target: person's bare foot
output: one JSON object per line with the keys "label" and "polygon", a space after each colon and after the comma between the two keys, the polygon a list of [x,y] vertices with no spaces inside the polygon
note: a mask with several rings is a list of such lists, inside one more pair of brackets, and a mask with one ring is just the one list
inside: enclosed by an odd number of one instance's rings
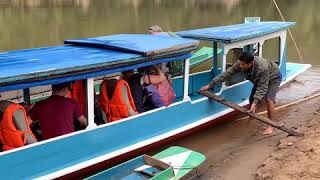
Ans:
{"label": "person's bare foot", "polygon": [[267,129],[265,129],[265,131],[261,134],[265,135],[269,135],[273,133],[273,128],[270,126],[269,125]]}

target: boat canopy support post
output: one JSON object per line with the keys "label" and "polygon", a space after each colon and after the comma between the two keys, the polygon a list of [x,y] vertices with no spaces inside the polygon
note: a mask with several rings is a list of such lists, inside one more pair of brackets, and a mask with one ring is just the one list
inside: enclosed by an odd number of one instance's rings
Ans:
{"label": "boat canopy support post", "polygon": [[184,77],[183,92],[183,100],[185,101],[189,101],[190,99],[189,95],[188,94],[189,90],[188,92],[189,88],[189,74],[190,66],[190,62],[189,58],[187,59],[185,59],[184,62]]}
{"label": "boat canopy support post", "polygon": [[[229,47],[228,49],[228,44],[222,43],[221,47],[222,49],[222,61],[221,70],[221,74],[225,72],[226,71],[227,59],[227,55],[230,49]],[[226,89],[227,89],[227,85],[226,87],[225,82],[224,83],[223,81],[222,86],[220,90],[220,94],[221,93]]]}
{"label": "boat canopy support post", "polygon": [[259,52],[258,56],[261,57],[262,57],[263,51],[263,47],[264,41],[260,41],[258,44],[258,52]]}
{"label": "boat canopy support post", "polygon": [[30,105],[31,103],[30,93],[30,89],[28,88],[24,89],[23,90],[23,100],[25,104]]}
{"label": "boat canopy support post", "polygon": [[217,42],[213,42],[213,78],[216,74],[218,69],[218,46]]}
{"label": "boat canopy support post", "polygon": [[96,124],[94,122],[94,78],[89,78],[85,80],[87,81],[86,82],[87,102],[87,115],[88,125],[86,129],[92,129],[96,127]]}
{"label": "boat canopy support post", "polygon": [[295,136],[303,136],[303,134],[292,130],[288,128],[283,125],[279,125],[275,123],[268,118],[264,116],[262,116],[258,114],[253,112],[249,112],[245,107],[240,106],[237,104],[227,100],[208,91],[199,91],[200,94],[207,97],[212,100],[213,100],[222,104],[238,111],[256,119],[275,128],[276,128],[288,133],[289,134]]}
{"label": "boat canopy support post", "polygon": [[223,43],[222,44],[222,60],[221,73],[223,73],[226,69],[227,59],[227,55],[229,51],[231,48],[228,48],[227,44]]}
{"label": "boat canopy support post", "polygon": [[282,74],[282,77],[285,78],[286,76],[286,63],[287,59],[286,48],[286,43],[287,31],[281,31],[282,33],[280,34],[279,41],[279,54],[278,58],[279,62],[279,67]]}

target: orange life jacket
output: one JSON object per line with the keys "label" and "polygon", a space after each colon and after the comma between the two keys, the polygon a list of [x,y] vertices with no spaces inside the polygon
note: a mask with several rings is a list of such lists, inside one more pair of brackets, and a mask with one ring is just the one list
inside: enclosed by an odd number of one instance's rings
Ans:
{"label": "orange life jacket", "polygon": [[85,85],[83,80],[78,80],[73,84],[72,89],[67,95],[67,97],[74,99],[79,105],[80,109],[80,113],[86,116],[86,92]]}
{"label": "orange life jacket", "polygon": [[138,113],[136,109],[134,101],[131,94],[130,88],[126,81],[122,80],[119,80],[116,84],[116,86],[111,99],[109,99],[107,92],[107,88],[106,81],[101,82],[100,95],[100,106],[103,112],[105,112],[109,123],[110,122],[116,121],[120,119],[125,118],[129,116],[129,109],[126,104],[121,94],[122,87],[125,86],[127,90],[127,94],[129,99],[129,102],[133,110],[137,113]]}
{"label": "orange life jacket", "polygon": [[[28,145],[27,138],[27,132],[29,136],[30,135],[33,140],[33,143],[37,141],[31,130],[29,126],[28,119],[24,108],[21,106],[17,104],[11,103],[4,112],[2,119],[0,123],[0,139],[3,145],[3,151],[8,150],[26,145],[27,143]],[[18,110],[22,110],[24,118],[23,117],[26,129],[22,130],[17,129],[15,125],[13,119],[13,117],[14,113]]]}

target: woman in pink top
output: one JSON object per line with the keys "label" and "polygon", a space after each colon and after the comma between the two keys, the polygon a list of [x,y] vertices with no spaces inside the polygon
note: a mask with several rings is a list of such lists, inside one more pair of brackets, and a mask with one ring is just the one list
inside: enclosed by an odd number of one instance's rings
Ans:
{"label": "woman in pink top", "polygon": [[156,65],[154,65],[146,68],[143,78],[144,84],[148,85],[152,85],[155,86],[160,96],[162,101],[165,106],[169,106],[171,104],[175,97],[175,94],[168,77],[166,75],[159,67],[160,64]]}

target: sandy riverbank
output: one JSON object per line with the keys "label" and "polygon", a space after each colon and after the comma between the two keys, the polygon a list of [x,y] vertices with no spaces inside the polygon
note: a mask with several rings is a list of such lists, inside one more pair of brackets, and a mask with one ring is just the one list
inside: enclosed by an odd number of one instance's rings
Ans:
{"label": "sandy riverbank", "polygon": [[[291,107],[278,113],[277,118],[282,120],[288,127],[295,128],[300,132],[305,132],[306,136],[302,138],[287,137],[286,133],[276,130],[272,136],[264,136],[260,134],[259,130],[255,132],[251,132],[244,138],[239,138],[242,140],[228,145],[230,147],[223,147],[223,150],[214,155],[207,156],[208,158],[207,166],[204,171],[203,175],[199,179],[209,179],[228,180],[239,179],[243,180],[252,179],[307,179],[312,176],[308,174],[310,170],[314,173],[320,173],[319,165],[320,149],[320,132],[314,132],[320,129],[320,122],[320,97],[308,101]],[[260,127],[260,124],[255,122],[247,122],[250,120],[246,120],[242,122],[235,122],[238,126],[244,123],[248,124],[248,128]],[[311,153],[315,153],[313,157],[309,157]],[[300,178],[300,175],[306,175]],[[287,173],[287,177],[283,175]],[[302,154],[300,153],[306,151]]]}
{"label": "sandy riverbank", "polygon": [[[320,164],[317,159],[309,159],[310,164],[304,162],[300,164],[308,164],[305,168],[298,166],[292,166],[292,164],[299,164],[302,160],[308,160],[310,152],[307,151],[313,148],[314,153],[320,152],[319,148],[320,140],[311,145],[311,143],[318,137],[320,139],[320,135],[316,133],[308,133],[305,137],[296,139],[288,138],[286,133],[277,130],[270,136],[265,136],[261,135],[261,124],[254,120],[248,120],[234,121],[225,123],[194,134],[193,135],[170,144],[168,146],[174,145],[183,146],[200,152],[206,154],[207,160],[201,169],[201,176],[196,178],[202,180],[211,179],[216,180],[231,180],[236,179],[243,180],[266,179],[294,179],[291,170],[300,175],[304,175],[303,171],[312,171],[316,174],[319,167],[312,167],[312,164]],[[276,119],[280,122],[291,128],[297,128],[298,131],[303,131],[311,132],[320,128],[320,124],[311,124],[320,120],[320,98],[319,96],[293,106],[277,111]],[[306,97],[319,92],[320,88],[320,84],[319,67],[315,67],[300,76],[291,85],[281,90],[278,94],[278,106],[302,99]],[[301,155],[301,148],[307,152],[306,155],[302,155],[300,160],[295,154],[287,154],[296,152]],[[318,177],[317,175],[305,173],[304,177],[295,179],[303,179],[314,176]],[[278,176],[281,174],[285,174],[286,171],[289,176]],[[292,167],[302,171],[296,171],[289,168]],[[291,153],[291,148],[295,148]],[[307,146],[303,143],[309,143]]]}
{"label": "sandy riverbank", "polygon": [[274,151],[270,155],[258,169],[256,179],[261,180],[269,180],[273,179],[286,180],[290,179],[295,180],[307,180],[320,179],[320,108],[319,104],[317,104],[319,108],[313,113],[314,117],[310,119],[308,119],[299,126],[297,130],[304,133],[304,137],[292,137],[292,136],[281,139],[279,145],[277,145]]}

